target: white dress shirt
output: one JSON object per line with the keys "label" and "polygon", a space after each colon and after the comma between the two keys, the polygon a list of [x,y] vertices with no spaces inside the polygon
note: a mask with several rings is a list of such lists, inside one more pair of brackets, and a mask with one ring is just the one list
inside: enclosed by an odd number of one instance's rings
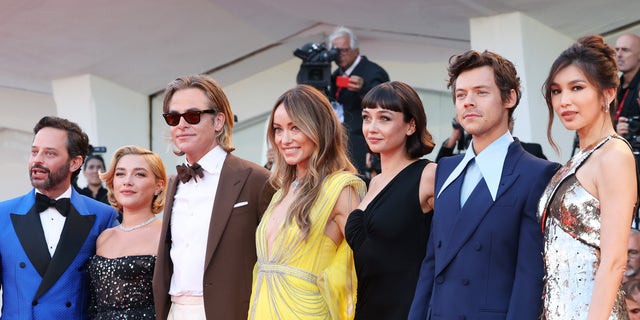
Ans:
{"label": "white dress shirt", "polygon": [[203,169],[204,176],[195,182],[193,178],[186,183],[179,182],[175,196],[171,213],[171,229],[172,241],[170,253],[174,268],[170,286],[169,294],[173,296],[203,296],[203,281],[205,258],[212,212],[221,170],[227,154],[220,146],[216,146],[197,162]]}
{"label": "white dress shirt", "polygon": [[[66,221],[66,217],[60,214],[55,207],[50,207],[40,213],[40,219],[48,249],[51,256],[53,256],[59,242],[64,225]],[[55,199],[56,200],[63,198],[70,198],[72,192],[70,186],[64,193]],[[37,190],[36,188],[36,193],[42,193]]]}

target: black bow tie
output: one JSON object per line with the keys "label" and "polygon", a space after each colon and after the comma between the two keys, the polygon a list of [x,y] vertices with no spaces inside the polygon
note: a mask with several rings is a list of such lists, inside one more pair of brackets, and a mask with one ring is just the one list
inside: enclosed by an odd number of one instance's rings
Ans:
{"label": "black bow tie", "polygon": [[38,213],[42,212],[46,210],[50,207],[55,207],[56,209],[61,215],[66,217],[70,206],[70,198],[62,198],[57,200],[51,199],[45,195],[37,192],[36,197],[36,201],[35,205]]}
{"label": "black bow tie", "polygon": [[197,177],[203,178],[204,174],[202,167],[198,163],[194,163],[194,164],[190,166],[183,164],[176,166],[178,179],[184,183],[188,182],[192,177],[196,183],[197,181]]}

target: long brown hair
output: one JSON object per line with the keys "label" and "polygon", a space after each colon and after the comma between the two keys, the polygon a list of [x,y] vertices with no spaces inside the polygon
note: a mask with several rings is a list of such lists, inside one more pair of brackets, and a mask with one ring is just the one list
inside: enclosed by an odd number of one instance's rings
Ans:
{"label": "long brown hair", "polygon": [[[275,146],[274,114],[277,108],[282,105],[291,119],[306,136],[313,142],[315,147],[309,161],[308,170],[302,182],[295,200],[289,209],[288,216],[288,222],[294,220],[300,229],[304,239],[309,234],[310,228],[309,212],[311,207],[317,198],[325,179],[334,173],[344,171],[354,173],[358,172],[349,160],[346,150],[346,134],[326,96],[316,89],[307,85],[299,85],[283,93],[277,100],[272,110],[269,122],[267,138],[271,146]],[[273,171],[270,177],[270,183],[277,189],[283,189],[284,195],[291,189],[291,185],[296,179],[296,165],[287,165],[281,152],[276,152]]]}
{"label": "long brown hair", "polygon": [[[562,52],[558,58],[553,63],[548,76],[543,85],[543,92],[547,104],[549,120],[548,121],[547,136],[550,143],[555,151],[559,151],[558,147],[552,139],[551,132],[554,116],[551,93],[551,85],[559,72],[570,65],[574,65],[580,69],[584,74],[588,82],[597,88],[601,99],[604,99],[604,89],[613,88],[617,90],[619,83],[619,79],[617,75],[617,69],[616,54],[615,50],[605,43],[602,37],[598,35],[589,35],[581,38],[569,48]],[[614,110],[615,102],[615,98],[609,106],[610,110]]]}

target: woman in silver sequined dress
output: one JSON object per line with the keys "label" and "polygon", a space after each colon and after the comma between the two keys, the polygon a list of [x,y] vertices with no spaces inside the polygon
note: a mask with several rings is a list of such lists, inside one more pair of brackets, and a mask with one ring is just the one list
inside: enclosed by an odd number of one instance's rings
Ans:
{"label": "woman in silver sequined dress", "polygon": [[107,185],[109,201],[124,217],[121,225],[103,231],[98,238],[96,245],[96,255],[90,258],[87,266],[90,284],[90,318],[96,320],[151,320],[155,319],[155,313],[152,292],[152,281],[162,222],[154,216],[164,208],[164,195],[167,178],[164,166],[160,157],[151,151],[133,146],[125,146],[115,151],[109,171],[100,175]]}
{"label": "woman in silver sequined dress", "polygon": [[621,288],[621,280],[626,264],[627,245],[633,210],[637,199],[635,165],[634,158],[628,143],[615,132],[609,110],[615,99],[618,83],[615,51],[605,43],[600,36],[586,36],[563,52],[554,62],[544,87],[550,117],[548,131],[550,143],[557,149],[550,136],[554,110],[566,129],[578,132],[581,150],[552,178],[541,199],[539,214],[544,234],[545,278],[543,319],[628,319]]}

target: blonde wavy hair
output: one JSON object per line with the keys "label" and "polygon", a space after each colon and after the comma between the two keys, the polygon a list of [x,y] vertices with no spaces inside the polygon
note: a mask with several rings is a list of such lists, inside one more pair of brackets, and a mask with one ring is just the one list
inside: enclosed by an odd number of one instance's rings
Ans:
{"label": "blonde wavy hair", "polygon": [[157,181],[162,181],[163,186],[161,192],[155,195],[154,195],[151,206],[151,211],[155,214],[159,213],[163,210],[165,202],[165,195],[167,183],[167,177],[165,167],[160,157],[155,153],[149,150],[140,147],[129,145],[131,146],[124,146],[116,150],[112,158],[109,169],[105,172],[100,174],[100,179],[105,182],[108,192],[108,200],[110,204],[120,212],[122,212],[123,207],[116,199],[114,195],[114,180],[115,170],[120,159],[126,155],[141,155],[149,165],[152,173]]}

